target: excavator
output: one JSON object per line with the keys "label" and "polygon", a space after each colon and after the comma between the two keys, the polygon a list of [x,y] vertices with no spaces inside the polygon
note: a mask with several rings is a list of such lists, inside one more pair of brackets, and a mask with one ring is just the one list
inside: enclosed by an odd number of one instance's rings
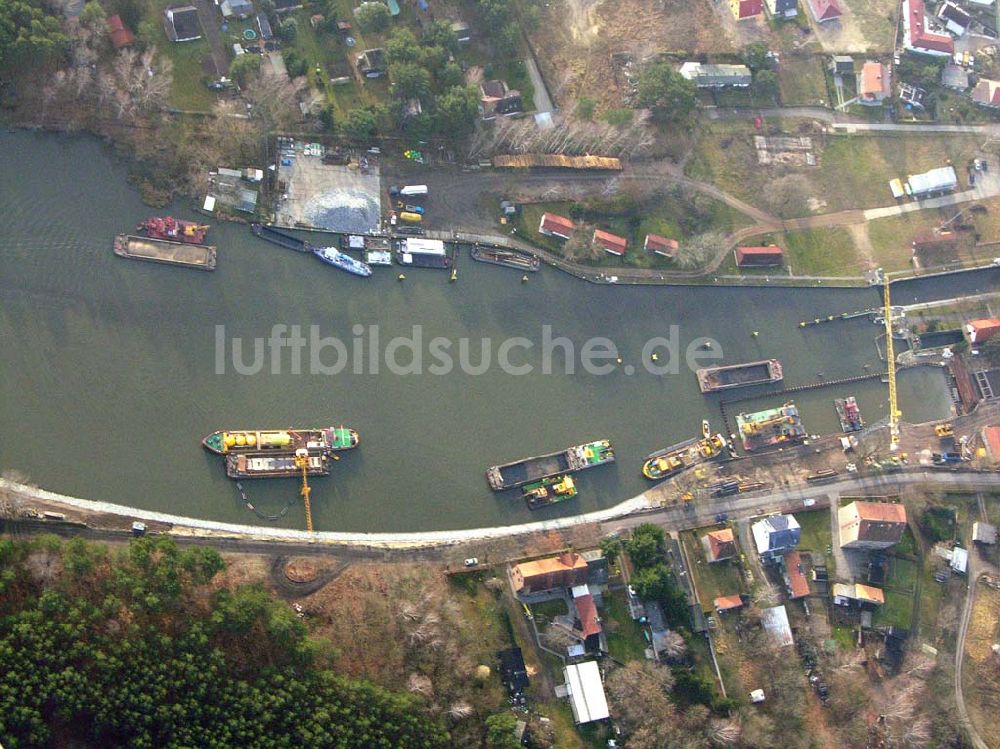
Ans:
{"label": "excavator", "polygon": [[795,424],[794,419],[783,414],[779,414],[769,418],[755,422],[747,422],[741,425],[741,429],[744,435],[748,436],[758,434],[766,428],[782,423]]}

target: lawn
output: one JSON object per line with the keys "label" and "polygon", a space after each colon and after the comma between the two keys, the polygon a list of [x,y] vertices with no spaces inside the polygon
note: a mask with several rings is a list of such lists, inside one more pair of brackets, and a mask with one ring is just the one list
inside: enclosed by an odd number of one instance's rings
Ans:
{"label": "lawn", "polygon": [[706,528],[699,531],[686,531],[681,533],[681,539],[690,562],[695,583],[704,609],[708,609],[716,597],[739,594],[743,592],[741,576],[733,561],[722,561],[710,564],[706,560],[703,547],[700,542],[700,536],[711,529]]}
{"label": "lawn", "polygon": [[911,626],[913,603],[913,595],[900,593],[892,590],[885,590],[885,603],[877,608],[873,621],[876,626],[895,626],[909,630]]}
{"label": "lawn", "polygon": [[822,228],[764,235],[748,240],[745,244],[759,245],[776,244],[785,250],[785,265],[781,268],[746,269],[737,267],[735,259],[730,253],[720,269],[722,273],[762,276],[847,276],[860,274],[860,260],[851,234],[844,228]]}
{"label": "lawn", "polygon": [[607,635],[609,654],[618,661],[644,660],[647,644],[642,628],[631,618],[623,589],[613,592],[609,591],[603,598],[604,605],[601,614],[604,629]]}
{"label": "lawn", "polygon": [[829,97],[824,66],[825,57],[817,55],[802,57],[786,55],[782,60],[778,73],[782,104],[786,106],[808,106],[825,104]]}
{"label": "lawn", "polygon": [[914,593],[916,588],[918,575],[920,571],[920,565],[915,561],[896,557],[890,559],[890,566],[885,587],[903,593]]}
{"label": "lawn", "polygon": [[175,108],[188,111],[208,111],[217,102],[217,97],[205,84],[205,76],[202,66],[202,60],[210,56],[210,46],[205,38],[189,42],[170,42],[163,30],[163,12],[167,7],[178,4],[170,0],[153,0],[146,8],[146,19],[156,27],[157,33],[153,41],[160,53],[171,60],[173,64],[173,84],[169,103]]}
{"label": "lawn", "polygon": [[532,613],[536,618],[543,619],[550,621],[559,616],[566,615],[568,611],[565,601],[561,599],[558,599],[530,605]]}
{"label": "lawn", "polygon": [[854,26],[861,31],[869,46],[874,52],[887,52],[892,50],[893,25],[894,13],[898,7],[895,0],[845,0],[846,4],[854,17]]}
{"label": "lawn", "polygon": [[834,564],[833,555],[826,553],[832,543],[832,532],[830,511],[825,509],[810,512],[796,513],[794,516],[800,525],[801,529],[799,548],[803,550],[807,550],[812,553],[814,560],[825,559],[828,567]]}
{"label": "lawn", "polygon": [[836,643],[839,648],[847,651],[854,650],[856,646],[856,634],[853,628],[842,625],[834,625],[832,629],[832,638]]}

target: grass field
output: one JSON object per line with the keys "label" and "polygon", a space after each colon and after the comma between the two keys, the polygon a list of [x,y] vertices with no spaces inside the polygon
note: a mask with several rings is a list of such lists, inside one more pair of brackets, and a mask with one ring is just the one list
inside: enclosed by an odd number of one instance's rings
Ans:
{"label": "grass field", "polygon": [[893,556],[886,582],[886,587],[905,593],[913,593],[916,588],[918,576],[920,572],[920,565],[914,561]]}
{"label": "grass field", "polygon": [[[801,526],[801,532],[799,548],[811,552],[815,561],[825,560],[828,567],[832,567],[834,560],[832,555],[827,554],[827,549],[831,546],[832,538],[831,518],[829,510],[824,509],[811,512],[797,513],[794,516]],[[831,568],[831,578],[833,572]]]}
{"label": "grass field", "polygon": [[724,273],[761,276],[844,276],[860,274],[860,260],[851,234],[844,228],[822,228],[791,232],[763,235],[748,240],[746,244],[761,245],[774,244],[783,248],[785,253],[785,263],[783,268],[738,268],[733,254],[728,255],[720,271]]}
{"label": "grass field", "polygon": [[845,0],[846,4],[855,17],[855,24],[860,30],[871,49],[880,52],[891,51],[892,45],[894,12],[898,5],[892,0]]}
{"label": "grass field", "polygon": [[611,656],[620,661],[641,660],[645,658],[646,641],[641,627],[630,617],[624,591],[619,590],[605,594],[603,598],[604,604],[601,614],[604,629],[607,634],[608,649]]}
{"label": "grass field", "polygon": [[824,57],[816,55],[801,57],[786,55],[779,68],[779,79],[782,104],[786,106],[804,106],[823,105],[828,100],[828,96],[824,66]]}
{"label": "grass field", "polygon": [[892,590],[885,590],[885,603],[877,609],[872,622],[877,626],[895,626],[909,630],[911,626],[913,603],[913,595],[900,593]]}
{"label": "grass field", "polygon": [[691,568],[703,608],[708,609],[718,596],[735,595],[743,592],[741,576],[738,569],[732,561],[722,561],[709,564],[699,539],[710,529],[705,528],[698,531],[688,531],[681,533],[681,538],[691,564]]}

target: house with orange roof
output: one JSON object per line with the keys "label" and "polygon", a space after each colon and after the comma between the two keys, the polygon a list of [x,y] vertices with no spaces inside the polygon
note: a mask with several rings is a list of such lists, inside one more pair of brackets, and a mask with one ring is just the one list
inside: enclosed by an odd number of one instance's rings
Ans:
{"label": "house with orange roof", "polygon": [[627,247],[627,240],[621,237],[600,229],[595,229],[592,242],[610,254],[617,256],[623,256]]}
{"label": "house with orange roof", "polygon": [[576,227],[574,222],[568,218],[547,212],[542,215],[538,231],[544,235],[562,239],[568,239],[572,234]]}
{"label": "house with orange roof", "polygon": [[783,577],[790,600],[806,597],[810,594],[810,590],[807,578],[806,578],[800,553],[796,549],[785,553],[783,557]]}
{"label": "house with orange roof", "polygon": [[716,611],[720,613],[739,609],[743,607],[744,603],[740,595],[731,595],[727,596],[721,596],[714,599],[713,604]]}
{"label": "house with orange roof", "polygon": [[712,563],[730,559],[738,556],[738,550],[733,532],[731,527],[709,531],[700,539],[708,562]]}
{"label": "house with orange roof", "polygon": [[510,575],[513,588],[516,594],[528,594],[560,588],[570,588],[574,586],[587,584],[588,578],[588,563],[581,555],[571,552],[567,552],[560,555],[516,564],[511,568]]}
{"label": "house with orange roof", "polygon": [[859,583],[849,584],[835,583],[832,587],[833,601],[835,605],[843,606],[860,605],[884,605],[884,594],[881,589]]}
{"label": "house with orange roof", "polygon": [[882,63],[874,61],[866,61],[858,78],[858,91],[859,103],[870,106],[880,106],[886,98],[891,97],[891,87],[889,70]]}
{"label": "house with orange roof", "polygon": [[1000,333],[1000,319],[992,318],[984,319],[973,320],[966,324],[965,329],[970,345],[980,345],[987,340]]}
{"label": "house with orange roof", "polygon": [[855,501],[838,509],[838,521],[840,533],[840,544],[842,548],[875,550],[889,548],[900,542],[907,525],[906,509],[904,505],[898,503]]}

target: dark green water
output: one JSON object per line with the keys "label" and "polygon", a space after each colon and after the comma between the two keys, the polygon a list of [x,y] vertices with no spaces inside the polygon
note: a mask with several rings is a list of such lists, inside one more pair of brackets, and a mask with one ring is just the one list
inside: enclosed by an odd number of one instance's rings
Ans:
{"label": "dark green water", "polygon": [[[242,225],[216,225],[210,238],[219,248],[219,269],[211,274],[120,259],[111,254],[111,238],[151,213],[125,181],[125,167],[92,138],[0,134],[0,334],[0,470],[16,469],[45,489],[180,514],[237,522],[256,522],[238,499],[218,459],[203,452],[198,440],[213,429],[345,423],[360,430],[363,447],[342,459],[331,478],[315,480],[312,497],[318,530],[430,530],[513,523],[607,507],[648,487],[638,470],[646,454],[696,433],[704,416],[719,422],[716,400],[699,394],[694,375],[682,366],[680,375],[544,375],[538,372],[541,324],[581,346],[591,335],[613,338],[626,362],[639,367],[642,344],[678,324],[682,346],[701,335],[717,339],[728,363],[773,356],[783,361],[787,386],[852,375],[880,366],[873,341],[880,329],[864,320],[800,330],[798,320],[879,304],[874,291],[596,287],[546,268],[522,286],[519,273],[462,259],[454,285],[443,272],[410,270],[405,284],[395,281],[398,269],[377,269],[375,279],[358,280],[298,254],[259,241]],[[226,325],[230,336],[267,336],[275,323],[312,325],[349,342],[353,324],[378,325],[383,342],[423,325],[425,337],[473,338],[473,361],[478,361],[479,337],[527,336],[539,342],[531,356],[515,352],[514,361],[534,363],[536,373],[514,377],[495,367],[482,376],[366,374],[308,375],[282,374],[215,374],[215,325]],[[613,439],[620,462],[580,475],[578,501],[550,511],[530,513],[517,498],[491,494],[482,475],[487,466],[601,437]],[[885,386],[872,382],[797,396],[810,432],[835,430],[834,396],[855,393],[870,422],[884,414]],[[904,415],[913,422],[947,415],[949,400],[940,371],[923,369],[904,372],[900,386]],[[917,283],[905,291],[922,299],[952,295],[998,281],[995,274]],[[253,500],[266,512],[275,512],[297,491],[296,481],[247,482]],[[281,525],[303,527],[303,514],[296,503]]]}

